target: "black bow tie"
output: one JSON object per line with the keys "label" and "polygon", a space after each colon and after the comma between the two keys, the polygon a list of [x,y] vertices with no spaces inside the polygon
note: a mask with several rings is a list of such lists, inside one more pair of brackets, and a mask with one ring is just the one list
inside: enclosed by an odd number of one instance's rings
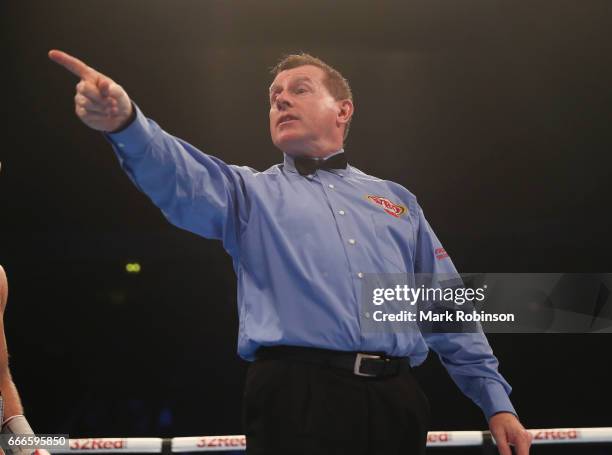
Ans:
{"label": "black bow tie", "polygon": [[296,169],[300,175],[308,175],[312,174],[319,169],[327,170],[336,169],[346,169],[348,163],[346,157],[345,153],[340,153],[327,159],[302,157],[294,157],[294,164]]}

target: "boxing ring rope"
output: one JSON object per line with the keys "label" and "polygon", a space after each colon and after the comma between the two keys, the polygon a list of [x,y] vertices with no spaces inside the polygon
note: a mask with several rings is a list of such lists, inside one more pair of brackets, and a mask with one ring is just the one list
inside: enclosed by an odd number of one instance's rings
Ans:
{"label": "boxing ring rope", "polygon": [[[167,439],[157,438],[89,438],[69,439],[69,449],[54,449],[52,453],[86,453],[94,451],[100,453],[168,453],[222,451],[242,451],[246,449],[246,439],[244,435],[227,435],[221,436],[177,437]],[[548,444],[612,443],[612,427],[600,427],[598,428],[572,428],[532,429],[528,430],[533,436],[533,445]],[[485,446],[489,443],[493,444],[489,431],[433,431],[428,433],[427,447],[435,448],[440,447],[469,447]]]}

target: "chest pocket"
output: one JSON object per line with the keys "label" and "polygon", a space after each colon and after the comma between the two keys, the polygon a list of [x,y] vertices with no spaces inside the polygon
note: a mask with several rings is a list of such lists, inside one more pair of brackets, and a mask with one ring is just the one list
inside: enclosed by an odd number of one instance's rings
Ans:
{"label": "chest pocket", "polygon": [[395,218],[384,213],[370,215],[374,226],[378,250],[384,262],[387,269],[383,271],[390,273],[412,273],[414,270],[414,253],[415,243],[413,226],[408,216],[399,218]]}

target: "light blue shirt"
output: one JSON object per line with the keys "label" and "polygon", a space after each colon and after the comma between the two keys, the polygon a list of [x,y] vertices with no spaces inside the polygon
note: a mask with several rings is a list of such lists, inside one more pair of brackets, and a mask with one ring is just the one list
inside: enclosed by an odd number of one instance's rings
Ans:
{"label": "light blue shirt", "polygon": [[139,189],[149,196],[172,224],[207,238],[220,240],[232,259],[238,282],[238,305],[239,317],[238,354],[246,360],[253,360],[258,347],[272,345],[306,346],[346,351],[380,351],[392,356],[407,356],[414,367],[426,359],[429,347],[436,351],[453,379],[464,393],[480,406],[487,418],[500,411],[515,412],[508,396],[511,388],[498,371],[498,363],[483,333],[362,333],[359,315],[359,295],[365,273],[417,273],[456,272],[450,258],[440,252],[441,245],[424,216],[415,196],[401,185],[370,176],[349,165],[346,169],[329,171],[321,170],[310,176],[302,176],[296,171],[292,158],[285,154],[284,162],[260,173],[249,167],[230,165],[165,132],[137,109],[135,121],[121,132],[108,135],[123,168]]}

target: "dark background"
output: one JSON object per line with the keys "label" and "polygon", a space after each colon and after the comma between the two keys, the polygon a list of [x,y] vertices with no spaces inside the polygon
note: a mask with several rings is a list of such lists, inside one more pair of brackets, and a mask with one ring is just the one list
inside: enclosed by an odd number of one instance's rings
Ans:
{"label": "dark background", "polygon": [[[612,3],[603,1],[276,1],[57,0],[1,2],[3,141],[0,151],[0,261],[7,270],[11,288],[6,320],[12,371],[33,427],[40,433],[68,433],[72,436],[167,436],[240,433],[241,394],[246,363],[236,357],[237,320],[234,273],[220,244],[176,229],[128,182],[103,136],[84,127],[73,113],[75,77],[46,59],[48,49],[59,48],[78,57],[123,85],[142,110],[168,131],[229,162],[264,169],[282,159],[269,140],[267,89],[272,79],[267,70],[285,53],[305,50],[331,63],[350,80],[355,96],[356,112],[346,147],[352,164],[368,173],[399,182],[416,194],[433,227],[461,272],[611,272],[610,153],[612,142]],[[612,426],[609,362],[612,335],[490,335],[502,372],[514,388],[512,399],[526,427]],[[433,429],[485,429],[481,411],[461,395],[434,355],[416,372],[433,405]],[[140,275],[128,275],[123,266],[132,259],[142,263]]]}

